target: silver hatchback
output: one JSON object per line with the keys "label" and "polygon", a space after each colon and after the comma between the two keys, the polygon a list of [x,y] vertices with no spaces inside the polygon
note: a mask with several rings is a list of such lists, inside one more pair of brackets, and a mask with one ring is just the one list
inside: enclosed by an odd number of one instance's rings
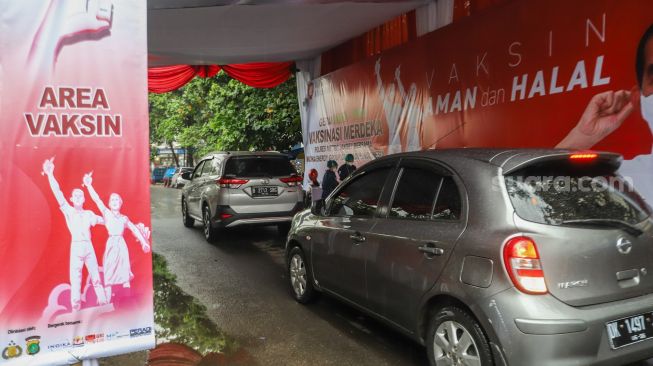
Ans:
{"label": "silver hatchback", "polygon": [[287,155],[275,152],[216,152],[203,157],[191,173],[187,173],[182,177],[189,181],[182,190],[181,205],[183,223],[187,227],[193,227],[195,220],[202,221],[205,236],[208,241],[215,241],[219,229],[247,225],[277,225],[281,233],[287,233],[294,214],[303,209],[304,193],[301,186],[302,179],[289,161]]}
{"label": "silver hatchback", "polygon": [[653,271],[653,224],[650,207],[617,171],[622,159],[618,154],[559,150],[499,150],[459,149],[398,154],[380,158],[360,168],[328,197],[322,208],[300,213],[295,217],[286,245],[288,276],[294,298],[304,304],[321,292],[334,296],[367,312],[426,346],[431,365],[553,365],[618,365],[653,357]]}

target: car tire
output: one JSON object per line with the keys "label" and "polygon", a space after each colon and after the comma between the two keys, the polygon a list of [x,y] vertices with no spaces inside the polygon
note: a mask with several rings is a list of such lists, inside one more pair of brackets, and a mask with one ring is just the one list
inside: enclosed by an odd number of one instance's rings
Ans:
{"label": "car tire", "polygon": [[183,225],[188,228],[192,228],[194,226],[195,220],[191,217],[189,216],[188,211],[188,207],[186,202],[184,198],[183,197],[181,203],[182,217]]}
{"label": "car tire", "polygon": [[315,300],[319,294],[313,285],[313,280],[312,273],[301,247],[296,246],[289,252],[287,264],[287,268],[291,294],[296,301],[302,304],[306,304]]}
{"label": "car tire", "polygon": [[277,226],[278,234],[283,237],[285,237],[287,236],[289,232],[291,227],[291,223],[289,222],[285,223],[283,223],[277,224]]}
{"label": "car tire", "polygon": [[467,311],[455,306],[447,306],[434,313],[430,319],[426,342],[427,350],[430,366],[438,366],[456,364],[474,364],[484,366],[490,366],[494,364],[489,343],[479,323]]}
{"label": "car tire", "polygon": [[210,218],[211,218],[211,213],[209,205],[204,205],[202,211],[202,218],[203,230],[205,238],[207,242],[212,243],[216,241],[217,237],[217,230],[212,226]]}

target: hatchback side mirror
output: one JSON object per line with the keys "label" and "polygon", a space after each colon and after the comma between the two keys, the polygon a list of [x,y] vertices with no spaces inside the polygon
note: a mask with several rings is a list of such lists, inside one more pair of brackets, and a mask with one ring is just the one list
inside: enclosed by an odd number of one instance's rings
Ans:
{"label": "hatchback side mirror", "polygon": [[192,172],[185,172],[181,174],[181,177],[185,180],[191,180],[191,176]]}

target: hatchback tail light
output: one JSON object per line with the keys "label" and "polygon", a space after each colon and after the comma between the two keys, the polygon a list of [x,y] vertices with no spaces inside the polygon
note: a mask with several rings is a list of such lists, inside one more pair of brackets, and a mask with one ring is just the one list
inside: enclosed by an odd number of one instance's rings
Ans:
{"label": "hatchback tail light", "polygon": [[279,178],[280,181],[285,183],[289,185],[287,186],[296,186],[300,184],[303,182],[303,178],[299,176],[293,176],[289,177]]}
{"label": "hatchback tail light", "polygon": [[548,292],[536,244],[533,240],[527,237],[520,236],[520,237],[511,238],[506,244],[504,248],[504,260],[507,271],[513,283],[520,291],[530,294],[544,294]]}
{"label": "hatchback tail light", "polygon": [[225,178],[221,178],[215,183],[219,184],[220,187],[225,188],[238,188],[242,185],[247,183],[249,181],[245,179]]}
{"label": "hatchback tail light", "polygon": [[594,153],[574,153],[576,154],[571,154],[569,157],[570,160],[578,162],[588,162],[596,160],[598,156],[598,154]]}

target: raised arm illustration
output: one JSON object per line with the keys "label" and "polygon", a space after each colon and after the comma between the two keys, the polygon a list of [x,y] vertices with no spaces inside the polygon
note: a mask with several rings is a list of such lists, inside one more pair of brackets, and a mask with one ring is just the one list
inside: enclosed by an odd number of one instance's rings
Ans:
{"label": "raised arm illustration", "polygon": [[45,174],[47,177],[52,191],[56,199],[59,206],[67,205],[66,199],[61,190],[59,184],[54,176],[54,161],[55,157],[45,160],[43,164],[42,170],[42,174]]}
{"label": "raised arm illustration", "polygon": [[98,208],[98,209],[103,215],[108,210],[93,187],[92,184],[92,177],[93,171],[84,175],[83,180],[83,184],[87,189],[91,198]]}
{"label": "raised arm illustration", "polygon": [[401,71],[401,65],[399,65],[395,70],[395,79],[397,83],[401,97],[405,104],[406,101],[407,103],[407,98],[408,96],[406,92],[400,77]]}

